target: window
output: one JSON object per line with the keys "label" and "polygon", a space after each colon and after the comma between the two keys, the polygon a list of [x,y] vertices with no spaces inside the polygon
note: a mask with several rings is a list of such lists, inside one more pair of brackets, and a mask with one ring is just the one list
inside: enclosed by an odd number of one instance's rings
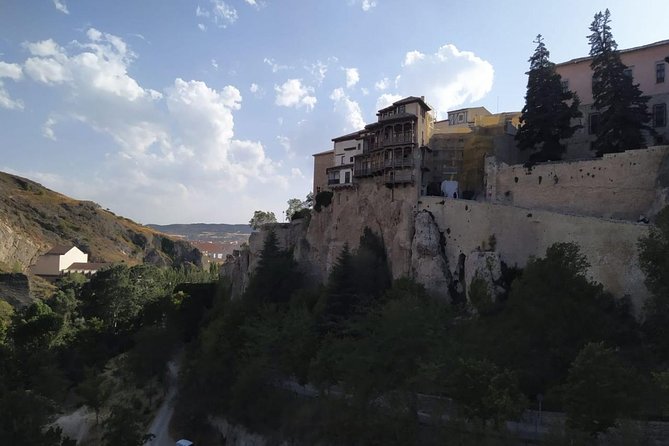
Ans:
{"label": "window", "polygon": [[589,123],[588,130],[589,134],[596,134],[598,130],[599,124],[600,114],[598,113],[591,113],[589,116]]}
{"label": "window", "polygon": [[350,173],[351,172],[347,171],[345,173],[345,178],[344,183],[348,184],[348,183],[352,182],[350,180]]}
{"label": "window", "polygon": [[666,115],[666,103],[662,103],[653,105],[653,127],[657,128],[658,127],[666,127],[667,122]]}
{"label": "window", "polygon": [[656,64],[656,83],[664,83],[665,79],[665,66],[664,62],[659,62],[657,63]]}
{"label": "window", "polygon": [[350,163],[353,163],[353,157],[350,157]]}
{"label": "window", "polygon": [[626,77],[633,78],[633,72],[631,67],[630,67],[623,69],[623,73]]}
{"label": "window", "polygon": [[405,105],[402,105],[397,108],[397,112],[398,114],[406,112],[405,111]]}
{"label": "window", "polygon": [[569,80],[567,79],[562,79],[561,82],[562,91],[563,93],[567,93],[569,90]]}

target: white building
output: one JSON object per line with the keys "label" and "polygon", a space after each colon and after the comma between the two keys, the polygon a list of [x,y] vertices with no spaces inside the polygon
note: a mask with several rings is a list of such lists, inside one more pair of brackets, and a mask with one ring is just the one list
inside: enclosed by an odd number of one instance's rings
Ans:
{"label": "white building", "polygon": [[44,276],[58,276],[72,265],[76,263],[82,264],[88,263],[88,255],[80,250],[76,247],[71,245],[62,245],[54,247],[45,254],[39,257],[36,263],[31,269],[34,274]]}

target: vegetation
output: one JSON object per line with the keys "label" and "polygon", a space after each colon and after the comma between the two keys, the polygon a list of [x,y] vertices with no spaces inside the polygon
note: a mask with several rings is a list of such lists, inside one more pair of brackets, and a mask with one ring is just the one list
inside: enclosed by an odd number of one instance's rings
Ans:
{"label": "vegetation", "polygon": [[315,203],[313,207],[316,212],[320,212],[324,208],[330,205],[332,201],[333,196],[333,192],[329,191],[321,191],[316,194],[315,199]]}
{"label": "vegetation", "polygon": [[197,327],[215,293],[213,285],[207,289],[207,299],[202,299],[195,293],[174,292],[177,288],[190,290],[181,283],[211,281],[216,279],[215,274],[192,267],[164,269],[148,265],[127,266],[119,265],[100,272],[89,280],[80,275],[66,276],[59,280],[56,293],[48,301],[38,301],[25,309],[3,313],[2,323],[4,328],[8,316],[10,320],[0,339],[0,442],[10,444],[63,445],[71,443],[62,437],[60,429],[44,427],[54,421],[54,413],[74,410],[73,404],[84,404],[96,413],[96,417],[105,431],[105,444],[142,444],[143,427],[152,406],[152,393],[162,379],[166,363],[179,343],[189,340],[193,326]]}
{"label": "vegetation", "polygon": [[536,37],[537,48],[529,60],[530,64],[525,105],[520,119],[521,125],[516,135],[519,150],[532,150],[530,160],[536,162],[560,160],[567,147],[561,140],[571,137],[580,126],[570,124],[573,118],[579,118],[582,114],[579,110],[580,101],[578,97],[572,92],[563,88],[561,76],[556,72],[555,65],[549,59],[549,52],[545,46],[541,34]]}
{"label": "vegetation", "polygon": [[309,193],[304,201],[296,198],[289,199],[287,203],[288,207],[286,211],[286,220],[290,221],[301,218],[305,218],[310,215],[310,210],[313,206],[314,202],[314,198],[313,193]]}
{"label": "vegetation", "polygon": [[250,226],[255,230],[259,229],[261,227],[266,224],[271,223],[275,223],[277,222],[275,214],[273,212],[256,210],[253,216],[249,222]]}
{"label": "vegetation", "polygon": [[608,153],[621,152],[625,150],[646,147],[643,131],[654,132],[648,125],[650,117],[647,105],[650,97],[642,95],[638,84],[634,84],[632,75],[626,72],[628,68],[621,61],[616,42],[612,36],[610,24],[610,13],[607,8],[604,13],[598,11],[590,27],[592,34],[588,36],[591,47],[590,54],[592,58],[591,67],[593,71],[593,90],[594,108],[599,111],[598,122],[595,128],[596,139],[593,146],[598,156]]}

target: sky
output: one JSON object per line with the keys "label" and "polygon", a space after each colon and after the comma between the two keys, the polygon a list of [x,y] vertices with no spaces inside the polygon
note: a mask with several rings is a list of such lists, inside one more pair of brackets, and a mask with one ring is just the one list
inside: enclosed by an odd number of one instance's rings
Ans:
{"label": "sky", "polygon": [[116,213],[143,223],[247,223],[255,210],[273,211],[281,221],[288,198],[305,198],[312,188],[313,154],[333,148],[331,139],[358,129],[376,120],[375,111],[404,96],[424,96],[441,120],[448,110],[483,105],[491,112],[519,111],[523,108],[529,58],[535,47],[534,38],[541,33],[555,63],[587,55],[589,48],[586,36],[594,14],[608,7],[611,11],[613,36],[621,49],[669,39],[669,1],[480,1],[476,2],[381,0],[0,0],[0,170],[27,177],[74,198],[94,201]]}

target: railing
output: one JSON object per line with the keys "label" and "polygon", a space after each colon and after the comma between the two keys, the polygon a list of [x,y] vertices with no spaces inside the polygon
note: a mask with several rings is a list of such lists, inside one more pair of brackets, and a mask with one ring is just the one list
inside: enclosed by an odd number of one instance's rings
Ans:
{"label": "railing", "polygon": [[340,184],[340,180],[338,179],[328,179],[328,183],[326,183],[330,186],[332,185],[336,185]]}
{"label": "railing", "polygon": [[387,168],[392,168],[413,167],[414,165],[413,159],[407,159],[401,158],[403,159],[391,159],[385,160],[384,167]]}
{"label": "railing", "polygon": [[385,179],[387,184],[411,183],[414,181],[414,176],[411,171],[401,172],[403,171],[397,172],[390,172],[386,175]]}

